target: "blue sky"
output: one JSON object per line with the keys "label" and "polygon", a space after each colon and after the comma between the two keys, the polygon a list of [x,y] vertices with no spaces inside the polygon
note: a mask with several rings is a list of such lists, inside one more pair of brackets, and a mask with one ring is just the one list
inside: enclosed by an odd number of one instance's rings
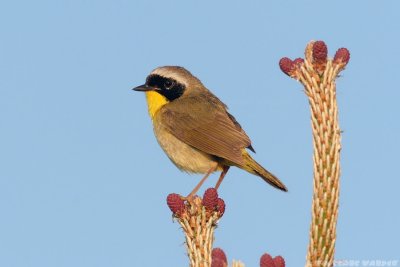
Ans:
{"label": "blue sky", "polygon": [[[283,255],[289,266],[303,266],[307,250],[312,190],[312,145],[308,104],[300,84],[280,72],[278,62],[282,56],[301,57],[306,43],[312,39],[326,41],[331,57],[339,47],[347,47],[351,53],[351,61],[337,83],[340,122],[343,133],[341,192],[336,259],[362,260],[399,260],[400,218],[399,134],[400,94],[398,83],[400,35],[399,3],[395,1],[334,1],[250,1],[246,3],[239,1],[1,1],[0,9],[0,266],[15,267],[44,266],[187,266],[183,235],[177,223],[173,223],[165,198],[171,192],[188,194],[202,176],[182,173],[172,165],[159,147],[153,135],[144,96],[129,89],[144,82],[146,76],[155,66],[180,65],[188,69],[225,102],[251,138],[257,153],[254,158],[281,178],[289,188],[289,193],[282,193],[265,184],[262,180],[238,169],[231,169],[219,192],[227,204],[227,210],[217,230],[215,245],[223,248],[230,259],[240,259],[248,266],[257,266],[261,254]],[[202,189],[212,186],[218,178],[215,174]]]}

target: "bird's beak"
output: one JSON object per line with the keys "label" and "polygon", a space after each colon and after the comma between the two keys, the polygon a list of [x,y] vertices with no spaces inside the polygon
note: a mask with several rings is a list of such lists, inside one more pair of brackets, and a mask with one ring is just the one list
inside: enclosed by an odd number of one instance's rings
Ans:
{"label": "bird's beak", "polygon": [[155,87],[149,86],[145,84],[138,86],[132,89],[132,90],[146,92],[146,91],[150,91],[157,90],[157,88]]}

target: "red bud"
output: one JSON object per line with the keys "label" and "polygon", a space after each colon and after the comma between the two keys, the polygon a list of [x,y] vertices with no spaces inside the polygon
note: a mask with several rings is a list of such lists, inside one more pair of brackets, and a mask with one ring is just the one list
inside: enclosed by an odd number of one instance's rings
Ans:
{"label": "red bud", "polygon": [[333,62],[337,64],[342,63],[347,64],[349,62],[350,58],[350,53],[348,49],[344,48],[339,48],[335,54]]}
{"label": "red bud", "polygon": [[225,252],[220,248],[214,248],[212,251],[211,258],[212,256],[212,261],[216,260],[217,259],[221,260],[222,262],[227,264],[227,258]]}
{"label": "red bud", "polygon": [[326,62],[327,58],[328,50],[326,44],[322,41],[315,41],[312,48],[312,53],[314,61],[318,63],[322,63]]}
{"label": "red bud", "polygon": [[279,62],[280,69],[286,74],[290,76],[290,73],[295,69],[295,65],[293,61],[290,59],[286,57],[283,57]]}
{"label": "red bud", "polygon": [[214,188],[208,188],[205,192],[203,196],[202,204],[206,207],[207,210],[213,210],[217,207],[218,201],[218,194],[216,189]]}
{"label": "red bud", "polygon": [[182,199],[179,194],[172,193],[167,196],[167,204],[171,211],[175,214],[180,214],[184,211],[185,207],[184,201]]}
{"label": "red bud", "polygon": [[285,261],[283,257],[281,256],[277,256],[273,259],[275,266],[276,267],[285,267]]}
{"label": "red bud", "polygon": [[292,62],[297,66],[300,66],[303,62],[304,64],[304,59],[302,58],[297,58]]}
{"label": "red bud", "polygon": [[274,261],[270,255],[266,253],[262,255],[260,259],[260,267],[276,267]]}
{"label": "red bud", "polygon": [[225,211],[225,203],[223,199],[219,198],[217,200],[217,209],[220,214],[221,218],[222,217]]}

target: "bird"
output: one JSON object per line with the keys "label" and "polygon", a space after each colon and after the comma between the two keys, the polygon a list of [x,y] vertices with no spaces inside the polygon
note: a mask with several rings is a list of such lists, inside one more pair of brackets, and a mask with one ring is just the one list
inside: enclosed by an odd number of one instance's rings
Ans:
{"label": "bird", "polygon": [[203,85],[200,80],[183,67],[177,66],[164,66],[154,69],[147,77],[145,83],[132,89],[136,91],[145,92],[149,114],[153,125],[153,130],[159,144],[169,158],[180,170],[190,173],[199,173],[205,175],[187,197],[193,197],[212,172],[221,171],[219,178],[215,186],[218,189],[230,167],[234,166],[260,177],[266,182],[276,188],[286,192],[287,188],[278,178],[263,167],[253,159],[249,152],[255,152],[250,139],[233,115],[228,112],[228,108],[222,101]]}

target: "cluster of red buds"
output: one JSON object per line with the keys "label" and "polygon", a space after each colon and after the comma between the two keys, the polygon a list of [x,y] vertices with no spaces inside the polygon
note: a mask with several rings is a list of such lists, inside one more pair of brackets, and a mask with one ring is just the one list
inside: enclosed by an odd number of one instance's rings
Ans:
{"label": "cluster of red buds", "polygon": [[[323,41],[316,41],[314,42],[310,42],[306,49],[306,55],[305,55],[307,63],[311,65],[320,75],[324,72],[327,64],[329,60],[328,57],[328,49],[326,45]],[[286,74],[297,79],[299,75],[298,72],[305,63],[305,60],[301,58],[296,58],[294,61],[284,56],[279,62],[280,69]],[[336,52],[331,64],[335,67],[336,66],[341,70],[346,66],[350,59],[350,54],[347,48],[339,48]]]}
{"label": "cluster of red buds", "polygon": [[[267,253],[266,253],[261,256],[260,261],[260,267],[285,267],[285,261],[283,257],[281,256],[277,256],[273,258],[272,256]],[[228,263],[226,255],[224,251],[220,248],[214,248],[212,251],[212,260],[211,267],[227,267]]]}
{"label": "cluster of red buds", "polygon": [[283,257],[281,256],[277,256],[273,258],[272,257],[272,256],[267,253],[266,253],[262,255],[260,259],[260,267],[285,267],[285,261]]}
{"label": "cluster of red buds", "polygon": [[286,74],[290,76],[294,73],[296,69],[302,67],[300,66],[304,63],[304,59],[302,58],[297,58],[294,60],[292,60],[286,57],[283,57],[279,62],[280,69]]}
{"label": "cluster of red buds", "polygon": [[192,199],[186,199],[179,195],[174,193],[168,195],[167,200],[167,204],[170,209],[173,213],[175,217],[180,218],[186,214],[190,213],[191,209],[195,203],[201,204],[205,209],[207,213],[211,213],[216,212],[218,213],[219,217],[222,217],[225,211],[225,204],[224,200],[218,197],[217,189],[213,188],[208,188],[205,192],[201,200],[197,195]]}

